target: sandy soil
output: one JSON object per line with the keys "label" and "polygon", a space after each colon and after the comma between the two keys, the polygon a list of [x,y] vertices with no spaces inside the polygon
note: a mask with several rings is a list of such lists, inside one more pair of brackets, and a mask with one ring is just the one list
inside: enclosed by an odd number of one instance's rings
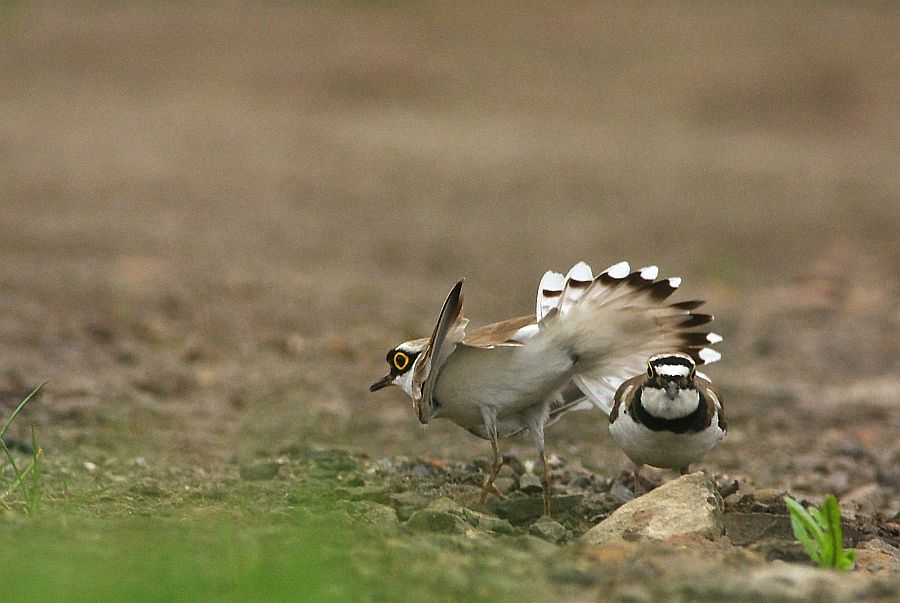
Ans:
{"label": "sandy soil", "polygon": [[[624,258],[684,277],[683,296],[706,298],[724,337],[724,361],[709,372],[725,392],[730,436],[708,459],[707,468],[817,499],[828,492],[897,521],[900,411],[900,245],[900,17],[891,3],[806,5],[645,6],[544,8],[539,3],[489,8],[447,3],[426,7],[353,3],[327,8],[292,3],[265,5],[99,4],[55,6],[11,3],[0,13],[0,416],[39,381],[51,380],[41,403],[28,411],[48,449],[96,459],[129,453],[185,465],[214,466],[298,445],[348,446],[374,457],[400,454],[469,460],[490,450],[451,423],[420,429],[400,391],[370,395],[366,386],[384,373],[384,352],[399,341],[428,334],[446,291],[461,276],[467,277],[467,314],[475,325],[529,312],[541,272],[586,259],[598,269]],[[549,449],[609,477],[628,467],[597,414],[590,420],[567,417],[548,432]],[[506,444],[523,459],[533,454],[526,440]]]}

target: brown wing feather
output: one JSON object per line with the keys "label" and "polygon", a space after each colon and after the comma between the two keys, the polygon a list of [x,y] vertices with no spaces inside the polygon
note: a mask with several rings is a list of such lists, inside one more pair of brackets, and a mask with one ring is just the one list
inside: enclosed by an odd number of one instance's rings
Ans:
{"label": "brown wing feather", "polygon": [[720,395],[710,382],[699,377],[695,377],[695,383],[702,396],[708,401],[706,423],[708,425],[712,422],[712,417],[717,411],[718,415],[718,424],[721,430],[726,432],[727,426],[724,414],[724,405]]}
{"label": "brown wing feather", "polygon": [[644,374],[639,374],[623,382],[617,390],[614,396],[614,403],[609,416],[609,423],[611,424],[617,419],[621,405],[625,404],[627,408],[631,405],[632,395],[626,401],[625,394],[631,388],[630,393],[632,393],[643,384]]}
{"label": "brown wing feather", "polygon": [[483,326],[468,332],[462,343],[471,347],[486,348],[498,345],[510,343],[515,343],[510,339],[514,334],[522,328],[535,323],[534,316],[527,315]]}

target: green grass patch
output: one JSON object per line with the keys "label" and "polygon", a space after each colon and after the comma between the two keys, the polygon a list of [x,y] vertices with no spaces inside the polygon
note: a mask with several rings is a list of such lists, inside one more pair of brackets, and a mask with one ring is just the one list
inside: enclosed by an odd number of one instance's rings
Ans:
{"label": "green grass patch", "polygon": [[37,520],[6,525],[3,529],[5,545],[0,552],[0,565],[4,570],[4,599],[19,601],[149,601],[252,600],[256,601],[357,599],[364,592],[362,583],[352,575],[340,546],[347,541],[321,526],[290,526],[277,530],[241,527],[235,524],[210,522],[192,525],[154,520],[96,520],[71,522]]}
{"label": "green grass patch", "polygon": [[494,600],[555,599],[542,580],[530,581],[526,552],[494,542],[475,543],[441,536],[390,533],[320,519],[247,526],[229,519],[197,522],[151,519],[115,520],[62,517],[30,519],[19,516],[0,521],[5,544],[0,550],[4,599],[21,603],[33,601],[267,601]]}
{"label": "green grass patch", "polygon": [[17,505],[22,507],[29,514],[36,513],[41,497],[41,464],[43,452],[38,445],[34,427],[31,428],[31,458],[29,463],[21,466],[7,445],[5,438],[12,423],[26,406],[30,402],[37,396],[46,383],[45,381],[39,385],[20,402],[11,414],[0,426],[0,448],[8,466],[0,465],[0,508],[11,510]]}

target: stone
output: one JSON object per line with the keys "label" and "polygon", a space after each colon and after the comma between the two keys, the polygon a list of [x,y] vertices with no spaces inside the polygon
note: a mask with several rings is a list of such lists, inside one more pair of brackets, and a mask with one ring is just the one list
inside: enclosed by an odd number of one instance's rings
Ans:
{"label": "stone", "polygon": [[546,515],[541,517],[530,526],[529,533],[532,535],[553,543],[559,543],[564,541],[567,535],[567,531],[565,527],[551,517]]}
{"label": "stone", "polygon": [[385,527],[394,526],[398,524],[397,516],[393,508],[377,503],[369,501],[345,501],[340,506],[354,521],[366,523],[379,527]]}
{"label": "stone", "polygon": [[753,497],[758,504],[769,507],[784,508],[784,503],[783,498],[785,493],[779,490],[772,488],[762,488],[756,490],[753,495]]}
{"label": "stone", "polygon": [[857,552],[855,563],[855,568],[872,573],[881,573],[892,574],[900,572],[900,559],[897,548],[879,539],[872,540],[860,543],[856,550]]}
{"label": "stone", "polygon": [[365,520],[373,524],[381,526],[392,526],[398,524],[398,519],[393,508],[377,503],[368,503],[363,516]]}
{"label": "stone", "polygon": [[426,508],[413,513],[405,525],[414,530],[451,534],[465,534],[473,529],[463,517],[454,513],[437,511],[430,508]]}
{"label": "stone", "polygon": [[724,504],[711,477],[700,471],[673,480],[636,499],[622,505],[607,518],[586,532],[581,539],[590,544],[602,544],[621,541],[661,541],[678,536],[699,536],[713,541],[724,533]]}
{"label": "stone", "polygon": [[509,521],[490,515],[481,513],[467,508],[463,510],[463,515],[469,524],[478,529],[493,532],[499,534],[512,534],[515,530]]}
{"label": "stone", "polygon": [[423,508],[428,505],[429,501],[428,498],[414,491],[403,491],[405,492],[392,493],[389,497],[391,503],[397,507],[406,507]]}
{"label": "stone", "polygon": [[531,474],[525,474],[520,477],[519,488],[522,491],[530,494],[541,493],[543,488],[539,477]]}
{"label": "stone", "polygon": [[352,500],[368,500],[383,504],[390,504],[390,493],[385,491],[383,488],[375,486],[360,486],[346,489],[347,496]]}
{"label": "stone", "polygon": [[[506,519],[513,525],[520,525],[534,520],[543,515],[543,499],[539,495],[526,498],[495,499],[489,503],[493,511],[500,517]],[[569,510],[582,501],[584,495],[578,494],[553,497],[550,504],[551,510],[551,515],[564,512]]]}
{"label": "stone", "polygon": [[499,477],[494,481],[494,485],[501,493],[508,494],[516,489],[516,480],[510,477]]}
{"label": "stone", "polygon": [[883,508],[884,499],[883,492],[879,484],[875,483],[868,483],[852,490],[841,498],[841,503],[842,509],[846,511],[854,510],[863,514],[872,515]]}
{"label": "stone", "polygon": [[618,503],[623,504],[635,499],[636,497],[635,493],[620,482],[615,481],[610,488],[609,493]]}
{"label": "stone", "polygon": [[457,514],[458,515],[462,515],[463,511],[463,507],[450,498],[444,497],[433,500],[427,507],[427,509],[432,511]]}
{"label": "stone", "polygon": [[514,479],[518,476],[514,468],[508,464],[504,464],[498,473],[498,478],[507,478]]}
{"label": "stone", "polygon": [[731,542],[737,546],[745,546],[764,539],[777,539],[795,541],[789,516],[758,512],[745,513],[741,512],[730,512],[725,514],[724,519],[725,532]]}

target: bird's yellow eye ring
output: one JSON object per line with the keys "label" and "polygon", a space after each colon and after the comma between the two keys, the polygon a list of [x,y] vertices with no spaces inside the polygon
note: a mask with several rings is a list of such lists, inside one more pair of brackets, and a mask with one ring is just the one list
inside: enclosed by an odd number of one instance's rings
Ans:
{"label": "bird's yellow eye ring", "polygon": [[650,379],[654,378],[654,373],[653,366],[650,364],[648,364],[647,374]]}
{"label": "bird's yellow eye ring", "polygon": [[696,365],[693,365],[690,370],[689,377],[690,379],[694,379],[696,375]]}
{"label": "bird's yellow eye ring", "polygon": [[408,355],[402,352],[396,352],[393,357],[392,361],[394,366],[398,370],[402,371],[408,367],[410,359]]}

